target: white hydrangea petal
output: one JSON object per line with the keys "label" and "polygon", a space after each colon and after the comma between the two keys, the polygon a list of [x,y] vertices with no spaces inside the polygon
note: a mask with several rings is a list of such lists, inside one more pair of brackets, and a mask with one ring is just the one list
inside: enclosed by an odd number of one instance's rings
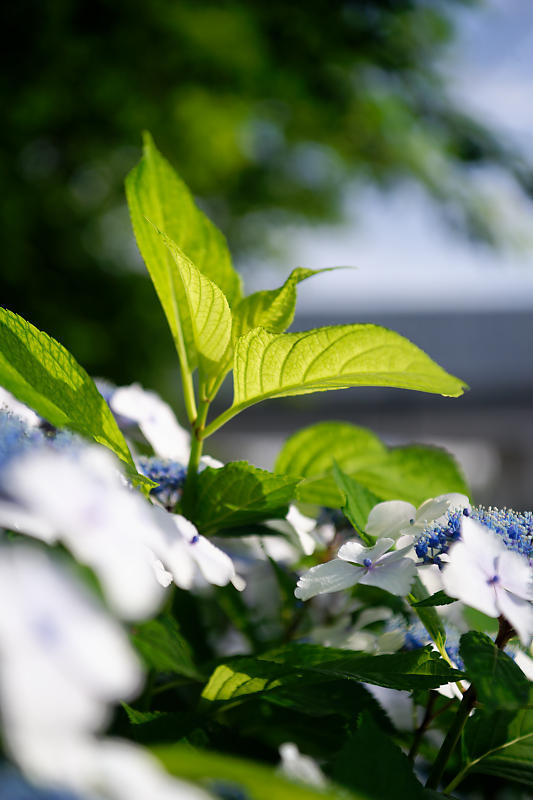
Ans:
{"label": "white hydrangea petal", "polygon": [[327,783],[325,776],[315,760],[309,756],[303,755],[299,750],[296,744],[288,742],[279,746],[279,751],[281,758],[281,768],[283,773],[292,780],[300,781],[309,785],[324,788]]}
{"label": "white hydrangea petal", "polygon": [[416,567],[413,561],[409,559],[403,558],[392,563],[390,563],[384,560],[380,561],[374,568],[369,570],[359,581],[362,585],[369,585],[383,589],[395,595],[404,596],[408,594],[416,573]]}
{"label": "white hydrangea petal", "polygon": [[515,595],[524,599],[533,601],[533,571],[528,560],[520,554],[506,549],[501,554],[498,561],[498,573],[500,580],[500,584]]}
{"label": "white hydrangea petal", "polygon": [[235,575],[235,570],[234,565],[230,557],[205,537],[199,536],[197,541],[190,545],[193,559],[195,560],[204,578],[210,583],[219,586],[224,586],[231,582]]}
{"label": "white hydrangea petal", "polygon": [[442,577],[444,589],[449,596],[456,598],[468,605],[481,611],[491,617],[498,617],[499,615],[494,589],[488,582],[488,574],[476,563],[475,554],[464,542],[457,542],[450,549],[448,556],[448,561],[442,572]]}
{"label": "white hydrangea petal", "polygon": [[154,392],[145,390],[138,384],[117,388],[110,399],[110,405],[113,411],[136,422],[157,455],[184,463],[188,462],[190,447],[190,436],[179,424],[170,406],[166,403]]}
{"label": "white hydrangea petal", "polygon": [[415,516],[415,526],[424,528],[427,523],[435,522],[446,515],[449,512],[466,508],[470,509],[470,502],[468,496],[458,493],[449,493],[426,500],[418,509]]}
{"label": "white hydrangea petal", "polygon": [[533,659],[521,650],[518,650],[515,655],[515,662],[530,681],[533,681]]}
{"label": "white hydrangea petal", "polygon": [[17,400],[11,393],[4,388],[0,386],[0,410],[7,411],[13,414],[24,421],[29,427],[36,427],[40,422],[39,416],[31,409],[26,405]]}
{"label": "white hydrangea petal", "polygon": [[487,579],[493,576],[497,570],[497,564],[500,557],[506,550],[505,546],[502,540],[488,528],[477,521],[464,516],[461,525],[461,539],[470,554],[471,561],[475,563],[477,568],[483,571]]}
{"label": "white hydrangea petal", "polygon": [[404,501],[396,500],[398,501],[387,501],[377,504],[370,512],[365,529],[366,533],[377,538],[388,537],[395,539],[400,535],[402,529],[409,527],[410,520],[415,518],[416,510],[414,505]]}
{"label": "white hydrangea petal", "polygon": [[51,545],[56,542],[58,537],[55,529],[45,520],[41,516],[23,508],[15,503],[6,501],[0,501],[0,527],[20,533],[32,536]]}
{"label": "white hydrangea petal", "polygon": [[335,592],[355,585],[364,574],[364,569],[356,566],[340,559],[334,559],[329,562],[315,566],[299,578],[295,592],[295,596],[302,600],[307,600],[316,595],[331,592]]}
{"label": "white hydrangea petal", "polygon": [[503,615],[516,631],[523,645],[529,644],[533,635],[533,606],[530,602],[507,591],[503,587],[496,585],[495,591],[497,600],[498,610]]}
{"label": "white hydrangea petal", "polygon": [[375,562],[394,545],[394,540],[390,538],[384,538],[377,541],[375,545],[371,547],[366,547],[356,541],[348,541],[338,550],[338,558],[343,560],[361,564],[365,558]]}
{"label": "white hydrangea petal", "polygon": [[219,460],[208,455],[203,455],[200,459],[200,465],[202,466],[209,467],[215,469],[219,469],[224,467],[224,463]]}

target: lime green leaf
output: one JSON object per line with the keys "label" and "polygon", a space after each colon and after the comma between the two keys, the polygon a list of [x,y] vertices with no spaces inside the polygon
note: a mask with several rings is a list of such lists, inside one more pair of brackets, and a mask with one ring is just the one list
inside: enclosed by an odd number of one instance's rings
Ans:
{"label": "lime green leaf", "polygon": [[[225,295],[231,305],[242,296],[241,278],[233,267],[228,247],[224,236],[205,214],[197,207],[189,190],[173,168],[157,149],[150,134],[146,132],[143,137],[143,156],[140,162],[129,174],[126,181],[126,188],[134,229],[144,258],[145,234],[148,229],[145,218],[149,219],[169,236],[202,273],[215,283]],[[165,250],[159,246],[156,260],[164,262]],[[148,245],[148,253],[152,257],[152,248]]]}
{"label": "lime green leaf", "polygon": [[469,494],[469,489],[460,470],[451,455],[435,447],[416,445],[389,449],[370,431],[346,423],[328,422],[311,426],[298,432],[287,440],[278,457],[275,467],[277,473],[299,476],[302,480],[298,487],[298,497],[301,501],[332,507],[340,507],[344,501],[343,494],[336,485],[333,475],[333,465],[336,461],[340,469],[381,500],[400,499],[419,505],[428,498],[451,492]]}
{"label": "lime green leaf", "polygon": [[133,462],[126,442],[107,404],[86,372],[61,344],[13,312],[0,308],[0,384],[56,427],[67,427],[108,447],[125,462],[131,466]]}
{"label": "lime green leaf", "polygon": [[360,386],[386,386],[413,389],[457,397],[464,392],[465,383],[447,373],[412,343],[395,332],[373,325],[360,325],[356,324],[327,327],[296,333],[271,334],[262,328],[253,329],[236,342],[234,365],[234,414],[265,399]]}
{"label": "lime green leaf", "polygon": [[362,468],[354,476],[358,481],[384,500],[402,499],[417,506],[427,499],[442,494],[454,492],[470,495],[470,490],[459,467],[452,456],[443,449],[424,445],[411,445],[403,447],[392,448],[383,459]]}
{"label": "lime green leaf", "polygon": [[393,796],[395,800],[422,800],[426,795],[422,786],[414,775],[413,768],[407,757],[385,732],[380,730],[369,713],[365,711],[361,716],[357,730],[350,735],[334,762],[332,774],[334,779],[351,790],[364,792],[369,797],[379,800]]}
{"label": "lime green leaf", "polygon": [[156,231],[171,254],[180,273],[188,306],[193,339],[196,352],[192,360],[198,362],[204,374],[208,375],[215,372],[231,338],[232,318],[228,303],[223,293],[214,282],[202,274],[173,241],[164,232]]}
{"label": "lime green leaf", "polygon": [[126,177],[126,191],[132,223],[138,245],[167,318],[180,360],[191,370],[195,368],[193,335],[183,283],[175,263],[165,244],[159,236],[153,226],[165,232],[195,266],[221,290],[230,304],[241,297],[240,278],[232,267],[229,252],[223,235],[196,206],[188,189],[170,165],[157,150],[149,134],[145,134],[143,156],[140,162]]}
{"label": "lime green leaf", "polygon": [[275,466],[275,472],[279,474],[288,474],[302,479],[298,489],[298,497],[304,502],[316,503],[330,507],[339,507],[343,501],[343,496],[336,485],[333,475],[333,462],[337,463],[344,473],[353,475],[369,462],[379,461],[387,453],[387,449],[375,434],[364,428],[341,422],[323,422],[302,429],[288,439],[279,453]]}
{"label": "lime green leaf", "polygon": [[345,497],[345,502],[341,509],[363,541],[366,545],[371,546],[375,543],[375,538],[365,533],[365,529],[370,511],[379,502],[379,498],[341,470],[336,463],[334,463],[333,474],[338,487]]}
{"label": "lime green leaf", "polygon": [[242,335],[254,328],[261,327],[272,333],[282,333],[290,326],[294,318],[297,295],[296,288],[298,283],[323,272],[331,271],[332,267],[319,270],[296,268],[291,273],[283,285],[277,289],[256,292],[244,298],[234,310],[233,340],[235,341]]}
{"label": "lime green leaf", "polygon": [[354,794],[331,784],[326,789],[319,789],[303,784],[293,782],[282,776],[278,769],[260,763],[221,754],[199,750],[185,745],[170,745],[153,748],[152,752],[156,755],[170,773],[187,780],[197,781],[209,788],[210,781],[220,788],[222,784],[227,783],[228,788],[241,787],[252,800],[328,800],[369,800],[365,794]]}
{"label": "lime green leaf", "polygon": [[191,648],[182,634],[176,621],[170,616],[164,615],[157,619],[151,620],[136,626],[132,635],[132,641],[148,667],[159,672],[174,673],[198,680],[201,676],[194,662]]}
{"label": "lime green leaf", "polygon": [[267,519],[283,518],[287,513],[289,504],[294,496],[298,480],[290,477],[275,475],[242,461],[230,463],[219,469],[207,468],[198,475],[196,510],[194,517],[195,524],[202,533],[209,534],[221,529],[255,523]]}
{"label": "lime green leaf", "polygon": [[475,631],[470,631],[462,636],[460,642],[460,654],[464,662],[468,677],[474,685],[479,700],[489,709],[515,710],[520,708],[527,703],[529,694],[529,681],[519,667],[506,653],[502,652],[486,634]]}

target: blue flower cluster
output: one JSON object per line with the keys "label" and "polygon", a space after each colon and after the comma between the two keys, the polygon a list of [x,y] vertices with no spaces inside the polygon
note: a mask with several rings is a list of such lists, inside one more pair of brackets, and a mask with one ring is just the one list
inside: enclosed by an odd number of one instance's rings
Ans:
{"label": "blue flower cluster", "polygon": [[421,534],[415,545],[415,552],[425,565],[431,563],[441,566],[440,556],[448,551],[451,544],[460,538],[461,526],[461,520],[463,516],[468,516],[486,526],[501,538],[506,547],[529,558],[533,558],[533,512],[516,512],[508,508],[500,509],[491,507],[475,506],[468,510],[448,512],[445,522],[440,525],[432,524],[429,529]]}
{"label": "blue flower cluster", "polygon": [[173,510],[176,504],[181,497],[187,473],[187,468],[178,462],[157,457],[140,457],[138,466],[141,472],[150,479],[159,484],[159,485],[151,490],[151,494],[158,499],[161,504],[168,510]]}

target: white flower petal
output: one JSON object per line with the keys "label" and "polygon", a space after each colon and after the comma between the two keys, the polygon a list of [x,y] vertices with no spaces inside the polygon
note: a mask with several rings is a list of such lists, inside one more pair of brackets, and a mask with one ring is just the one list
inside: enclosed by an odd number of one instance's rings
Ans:
{"label": "white flower petal", "polygon": [[398,500],[396,501],[387,501],[377,504],[370,512],[365,529],[366,533],[377,538],[388,537],[395,539],[400,535],[402,529],[409,527],[410,520],[415,518],[416,510],[414,505],[403,501]]}
{"label": "white flower petal", "polygon": [[505,546],[502,540],[488,528],[477,521],[464,516],[461,525],[461,539],[470,554],[471,560],[475,563],[477,568],[483,571],[488,580],[497,572],[497,564],[500,557],[506,550]]}
{"label": "white flower petal", "polygon": [[301,754],[296,744],[287,742],[281,745],[279,748],[281,759],[281,768],[284,774],[292,780],[300,781],[309,785],[322,788],[326,786],[327,782],[325,777],[317,763],[314,759],[308,756]]}
{"label": "white flower petal", "polygon": [[139,384],[117,388],[110,399],[110,405],[113,411],[136,422],[157,455],[186,464],[188,462],[190,447],[190,436],[179,424],[170,406],[161,399],[156,393],[144,390]]}
{"label": "white flower petal", "polygon": [[515,662],[530,681],[533,681],[533,659],[528,656],[527,654],[522,651],[518,650],[515,655]]}
{"label": "white flower petal", "polygon": [[463,542],[456,542],[450,549],[448,555],[449,559],[442,572],[442,577],[444,589],[449,596],[456,598],[468,605],[481,611],[491,617],[498,617],[499,615],[494,589],[488,582],[487,572],[478,565],[475,559],[477,554]]}
{"label": "white flower petal", "polygon": [[389,564],[384,557],[375,567],[371,569],[361,578],[359,582],[364,585],[371,585],[385,590],[395,595],[404,596],[408,594],[416,573],[416,567],[413,560],[404,558]]}
{"label": "white flower petal", "polygon": [[307,600],[316,595],[331,592],[335,592],[355,585],[364,573],[364,569],[360,568],[340,559],[335,559],[329,562],[315,566],[299,578],[295,592],[295,596],[302,600]]}
{"label": "white flower petal", "polygon": [[49,544],[56,542],[58,537],[57,533],[51,525],[39,515],[23,508],[15,503],[6,501],[0,501],[0,527],[32,536]]}
{"label": "white flower petal", "polygon": [[338,558],[343,560],[361,564],[365,558],[375,562],[394,545],[394,540],[390,538],[384,538],[377,541],[373,547],[366,547],[355,541],[348,541],[338,550]]}
{"label": "white flower petal", "polygon": [[499,612],[503,615],[516,631],[523,645],[529,644],[533,635],[533,605],[528,601],[514,595],[506,590],[502,587],[496,585],[496,600]]}
{"label": "white flower petal", "polygon": [[428,523],[435,522],[439,520],[450,512],[466,508],[470,509],[470,503],[469,498],[465,495],[457,493],[449,493],[428,500],[423,503],[416,512],[415,523],[416,527],[425,527]]}
{"label": "white flower petal", "polygon": [[500,580],[500,584],[515,595],[527,600],[533,601],[533,571],[527,558],[516,552],[508,550],[504,550],[498,560],[498,573]]}

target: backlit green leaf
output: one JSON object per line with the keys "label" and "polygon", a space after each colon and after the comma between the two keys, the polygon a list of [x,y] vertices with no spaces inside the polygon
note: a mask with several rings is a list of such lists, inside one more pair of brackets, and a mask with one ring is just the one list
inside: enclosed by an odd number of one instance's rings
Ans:
{"label": "backlit green leaf", "polygon": [[237,341],[235,349],[234,372],[234,413],[265,399],[360,386],[387,386],[419,390],[451,396],[458,396],[463,393],[465,383],[447,373],[411,342],[394,332],[378,326],[357,324],[326,327],[297,333],[272,334],[261,328],[254,329]]}
{"label": "backlit green leaf", "polygon": [[359,793],[355,794],[331,784],[324,789],[315,788],[306,784],[294,782],[285,777],[275,768],[256,762],[217,753],[204,751],[185,745],[170,745],[151,749],[169,772],[180,778],[200,782],[208,789],[212,781],[220,790],[225,784],[229,793],[240,791],[238,796],[242,796],[242,788],[251,800],[327,800],[367,800],[367,795]]}
{"label": "backlit green leaf", "polygon": [[343,494],[336,485],[333,475],[333,466],[335,461],[341,470],[381,500],[401,499],[419,505],[428,498],[451,492],[469,494],[469,489],[459,468],[451,455],[439,448],[417,445],[389,449],[370,431],[346,423],[328,422],[311,426],[296,433],[285,442],[276,462],[275,469],[277,473],[298,476],[302,478],[298,488],[298,497],[301,501],[332,507],[340,507],[344,501]]}
{"label": "backlit green leaf", "polygon": [[232,266],[226,242],[222,234],[196,206],[188,189],[171,166],[156,148],[150,135],[145,133],[143,155],[140,162],[126,177],[126,191],[132,223],[138,245],[165,313],[180,359],[192,369],[196,366],[194,359],[193,337],[183,283],[173,258],[153,225],[170,237],[190,261],[222,291],[230,304],[241,298],[240,278]]}
{"label": "backlit green leaf", "polygon": [[230,340],[232,324],[232,318],[228,303],[222,291],[211,280],[201,273],[179,248],[165,233],[158,231],[159,235],[172,256],[181,276],[189,313],[195,352],[194,361],[198,361],[203,373],[208,375],[216,370]]}
{"label": "backlit green leaf", "polygon": [[0,308],[0,384],[56,427],[67,427],[108,447],[125,462],[132,467],[133,463],[127,444],[107,404],[86,372],[61,344],[13,312]]}

